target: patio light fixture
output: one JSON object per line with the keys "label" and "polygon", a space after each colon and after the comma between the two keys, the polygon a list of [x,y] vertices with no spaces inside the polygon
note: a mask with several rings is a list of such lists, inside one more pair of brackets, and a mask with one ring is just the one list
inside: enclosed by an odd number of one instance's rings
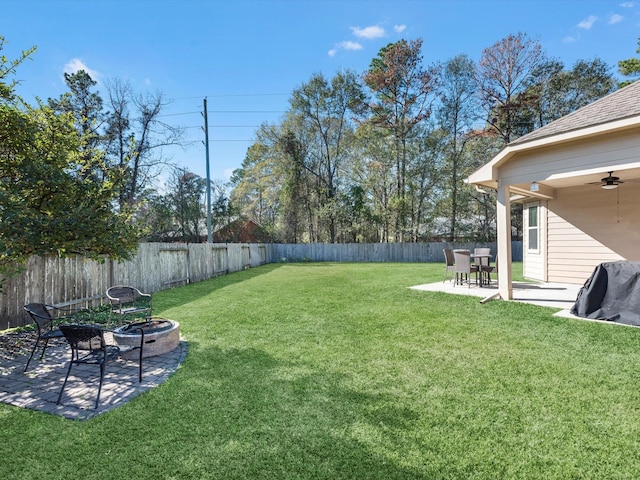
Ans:
{"label": "patio light fixture", "polygon": [[539,191],[539,187],[538,183],[534,181],[534,182],[531,183],[530,187],[530,191],[533,192],[537,192]]}

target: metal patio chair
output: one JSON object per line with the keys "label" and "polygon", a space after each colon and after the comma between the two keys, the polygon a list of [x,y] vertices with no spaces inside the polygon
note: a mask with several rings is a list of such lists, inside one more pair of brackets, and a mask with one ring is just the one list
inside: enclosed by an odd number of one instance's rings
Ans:
{"label": "metal patio chair", "polygon": [[109,320],[114,313],[118,315],[118,323],[121,327],[124,321],[128,317],[132,317],[130,321],[134,321],[136,317],[150,318],[152,315],[152,295],[140,292],[137,288],[130,286],[119,285],[108,288],[106,292],[107,297],[111,305]]}
{"label": "metal patio chair", "polygon": [[[32,319],[37,327],[37,338],[23,371],[26,372],[33,357],[39,345],[43,344],[40,360],[43,358],[50,339],[63,339],[63,333],[59,330],[58,325],[64,322],[68,323],[80,320],[79,314],[82,314],[85,319],[90,317],[88,309],[78,309],[58,307],[42,303],[30,303],[23,306],[23,308]],[[50,315],[54,311],[54,316]]]}
{"label": "metal patio chair", "polygon": [[105,339],[104,331],[101,327],[92,325],[60,325],[60,329],[69,344],[71,351],[71,358],[65,378],[56,403],[60,404],[67,381],[73,365],[91,364],[100,366],[100,380],[94,408],[98,408],[105,370],[107,363],[128,352],[139,349],[138,370],[138,380],[142,383],[142,364],[144,340],[144,331],[140,328],[134,330],[140,330],[140,344],[133,346],[124,346],[108,344]]}

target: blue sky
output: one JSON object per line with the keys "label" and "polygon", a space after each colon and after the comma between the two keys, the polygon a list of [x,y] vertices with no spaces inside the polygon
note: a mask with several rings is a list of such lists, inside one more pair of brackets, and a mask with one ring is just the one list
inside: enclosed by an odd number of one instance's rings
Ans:
{"label": "blue sky", "polygon": [[257,127],[264,122],[276,123],[287,109],[291,92],[319,71],[329,78],[342,68],[363,73],[381,48],[392,41],[423,39],[424,64],[445,61],[463,53],[477,61],[481,52],[509,34],[522,32],[541,43],[547,54],[571,67],[577,60],[600,58],[616,69],[617,61],[635,56],[640,29],[640,1],[552,0],[246,0],[0,0],[0,33],[9,43],[2,53],[12,59],[22,50],[37,45],[33,59],[20,66],[17,77],[21,82],[18,92],[26,99],[57,97],[66,91],[62,73],[84,68],[102,85],[110,79],[128,80],[137,92],[160,92],[171,101],[163,121],[185,127],[188,147],[166,151],[179,164],[204,178],[206,170],[202,109],[204,96],[208,100],[211,180],[227,180],[234,168],[240,167]]}

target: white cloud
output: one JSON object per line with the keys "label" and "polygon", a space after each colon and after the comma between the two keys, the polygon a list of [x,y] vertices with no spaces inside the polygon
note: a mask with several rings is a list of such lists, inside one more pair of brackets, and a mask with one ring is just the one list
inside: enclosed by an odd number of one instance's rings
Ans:
{"label": "white cloud", "polygon": [[591,29],[594,23],[597,21],[598,17],[592,15],[578,23],[577,27],[584,29]]}
{"label": "white cloud", "polygon": [[401,33],[407,28],[406,25],[394,25],[394,27],[393,28],[396,33]]}
{"label": "white cloud", "polygon": [[623,2],[619,4],[620,7],[625,8],[632,8],[635,6],[635,2]]}
{"label": "white cloud", "polygon": [[360,50],[363,48],[362,45],[356,42],[350,41],[344,41],[339,44],[340,49],[341,48],[347,50]]}
{"label": "white cloud", "polygon": [[349,50],[353,51],[360,50],[364,47],[357,42],[349,41],[344,41],[337,44],[330,51],[329,49],[328,55],[331,57],[335,56],[340,50]]}
{"label": "white cloud", "polygon": [[89,68],[81,59],[77,58],[73,58],[68,62],[64,65],[63,70],[64,73],[74,74],[83,69],[91,78],[93,80],[100,83],[101,74],[97,71]]}
{"label": "white cloud", "polygon": [[612,14],[609,18],[608,24],[611,25],[618,23],[622,21],[624,17],[622,15],[616,14]]}
{"label": "white cloud", "polygon": [[383,28],[379,26],[370,26],[364,28],[354,27],[350,27],[353,33],[356,37],[370,39],[379,38],[384,36],[385,32]]}
{"label": "white cloud", "polygon": [[563,38],[563,43],[572,43],[576,41],[576,38],[571,36],[567,36]]}

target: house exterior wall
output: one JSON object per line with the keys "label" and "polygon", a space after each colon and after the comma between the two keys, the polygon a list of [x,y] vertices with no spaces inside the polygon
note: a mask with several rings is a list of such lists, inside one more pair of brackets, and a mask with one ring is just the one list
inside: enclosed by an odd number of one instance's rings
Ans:
{"label": "house exterior wall", "polygon": [[[599,263],[620,260],[640,260],[640,189],[640,184],[626,183],[614,190],[605,190],[596,185],[587,185],[556,190],[556,199],[548,201],[547,226],[547,273],[545,281],[581,284],[585,282]],[[524,248],[525,258],[528,251]]]}
{"label": "house exterior wall", "polygon": [[[534,199],[524,204],[525,238],[523,244],[523,272],[526,278],[549,282],[584,283],[597,265],[603,262],[622,260],[640,260],[640,184],[626,181],[618,189],[604,190],[598,185],[581,185],[555,189],[555,198],[546,201],[540,200],[535,202],[540,205],[539,237],[540,251],[533,251],[529,248],[526,227],[528,223],[528,206],[533,205]],[[640,136],[637,131],[627,131],[604,136],[598,136],[551,147],[522,152],[499,169],[498,176],[501,182],[527,189],[532,181],[542,182],[556,180],[595,170],[614,170],[618,173],[623,173],[625,166],[637,165],[640,160]]]}
{"label": "house exterior wall", "polygon": [[[640,133],[635,130],[630,132],[619,132],[608,135],[582,139],[577,142],[568,142],[564,144],[521,152],[506,164],[501,166],[499,170],[500,181],[510,185],[528,184],[534,181],[543,182],[548,179],[558,178],[575,175],[576,172],[618,170],[625,165],[636,164],[640,161]],[[615,164],[617,168],[610,168]]]}

